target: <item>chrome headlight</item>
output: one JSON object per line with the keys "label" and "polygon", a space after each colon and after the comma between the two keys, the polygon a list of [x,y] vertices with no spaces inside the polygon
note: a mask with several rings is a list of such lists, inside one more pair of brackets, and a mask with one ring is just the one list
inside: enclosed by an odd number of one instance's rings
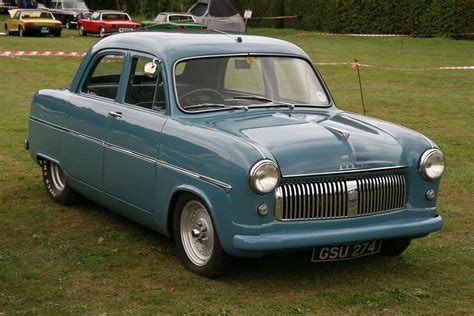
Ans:
{"label": "chrome headlight", "polygon": [[437,149],[430,149],[425,151],[421,157],[419,169],[425,179],[430,180],[434,180],[440,178],[444,172],[445,166],[445,161],[443,153]]}
{"label": "chrome headlight", "polygon": [[255,191],[260,194],[265,194],[270,192],[274,190],[279,184],[280,174],[278,166],[274,162],[270,160],[261,160],[254,165],[250,171],[250,184]]}

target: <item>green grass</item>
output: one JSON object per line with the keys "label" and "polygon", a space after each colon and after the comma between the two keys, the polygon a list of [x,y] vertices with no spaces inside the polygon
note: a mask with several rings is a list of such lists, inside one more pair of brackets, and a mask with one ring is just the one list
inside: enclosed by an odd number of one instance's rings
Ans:
{"label": "green grass", "polygon": [[[443,179],[438,206],[446,222],[444,230],[415,241],[401,258],[370,257],[358,260],[333,264],[310,264],[308,254],[279,255],[256,260],[237,260],[224,278],[217,280],[203,279],[185,270],[179,261],[172,241],[90,202],[85,202],[73,207],[62,207],[52,202],[47,196],[42,185],[40,170],[21,146],[27,135],[27,122],[31,98],[38,89],[69,85],[81,58],[25,57],[0,59],[0,314],[116,313],[165,314],[388,314],[474,314],[474,259],[473,216],[474,160],[473,140],[474,130],[474,71],[433,71],[419,72],[361,69],[368,115],[395,122],[424,133],[440,145],[447,157],[447,171]],[[298,31],[261,29],[254,32],[284,38],[302,46],[316,62],[351,62],[355,57],[363,63],[408,68],[454,65],[473,65],[474,42],[443,39],[324,37],[320,36],[308,37],[298,36]],[[0,50],[44,50],[85,51],[98,39],[94,37],[80,38],[75,31],[66,30],[61,38],[36,38],[0,37]],[[362,113],[356,72],[349,66],[319,66],[341,109]]]}

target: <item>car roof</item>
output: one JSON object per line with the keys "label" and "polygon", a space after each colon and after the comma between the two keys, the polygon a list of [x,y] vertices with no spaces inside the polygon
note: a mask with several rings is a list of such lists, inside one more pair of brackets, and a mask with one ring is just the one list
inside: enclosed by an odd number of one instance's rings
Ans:
{"label": "car roof", "polygon": [[183,58],[202,56],[234,54],[248,54],[253,53],[258,54],[295,55],[308,58],[305,52],[294,44],[278,39],[263,36],[207,30],[196,30],[147,30],[117,34],[106,37],[93,46],[91,52],[94,53],[100,50],[112,48],[121,49],[131,49],[149,53],[161,57],[165,62],[170,63]]}
{"label": "car roof", "polygon": [[160,14],[166,15],[164,14],[169,15],[180,15],[193,16],[192,14],[185,12],[161,12],[158,14],[162,15]]}

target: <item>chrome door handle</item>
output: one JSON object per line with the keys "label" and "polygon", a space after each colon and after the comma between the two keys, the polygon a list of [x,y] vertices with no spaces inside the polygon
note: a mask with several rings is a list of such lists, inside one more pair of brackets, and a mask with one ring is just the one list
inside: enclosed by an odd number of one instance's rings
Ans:
{"label": "chrome door handle", "polygon": [[121,118],[122,116],[122,112],[116,112],[112,111],[108,113],[108,115],[114,118]]}

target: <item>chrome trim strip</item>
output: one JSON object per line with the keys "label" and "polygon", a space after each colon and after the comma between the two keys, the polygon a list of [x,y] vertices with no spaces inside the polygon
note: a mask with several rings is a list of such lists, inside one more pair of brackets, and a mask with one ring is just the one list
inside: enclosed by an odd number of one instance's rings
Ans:
{"label": "chrome trim strip", "polygon": [[227,194],[232,190],[232,186],[220,181],[176,166],[168,163],[164,161],[133,151],[127,149],[89,136],[48,122],[38,118],[31,116],[30,119],[36,122],[63,132],[65,132],[88,141],[90,141],[116,151],[121,152],[136,158],[141,159],[147,162],[151,163],[155,163],[164,167],[174,170],[192,177],[209,183],[223,189]]}
{"label": "chrome trim strip", "polygon": [[105,143],[105,147],[106,147],[112,150],[123,153],[128,155],[142,160],[152,164],[156,163],[156,159],[150,157],[146,155],[141,154],[137,152],[131,151],[122,147],[109,143]]}
{"label": "chrome trim strip", "polygon": [[232,190],[232,186],[229,185],[225,183],[214,179],[188,170],[171,164],[161,160],[156,160],[157,164],[174,170],[178,172],[182,173],[195,178],[201,180],[205,181],[219,187],[228,193]]}
{"label": "chrome trim strip", "polygon": [[360,169],[341,170],[330,172],[315,173],[305,174],[298,174],[286,175],[282,175],[282,178],[286,179],[291,178],[301,177],[320,176],[331,175],[342,174],[357,173],[361,173],[391,170],[395,170],[407,168],[409,166],[397,165],[399,166],[381,167],[378,168]]}
{"label": "chrome trim strip", "polygon": [[64,132],[71,134],[74,136],[93,142],[100,145],[104,145],[104,141],[101,140],[81,133],[70,129],[65,128],[60,126],[43,120],[35,117],[31,115],[30,120],[31,120],[38,123],[55,129]]}

